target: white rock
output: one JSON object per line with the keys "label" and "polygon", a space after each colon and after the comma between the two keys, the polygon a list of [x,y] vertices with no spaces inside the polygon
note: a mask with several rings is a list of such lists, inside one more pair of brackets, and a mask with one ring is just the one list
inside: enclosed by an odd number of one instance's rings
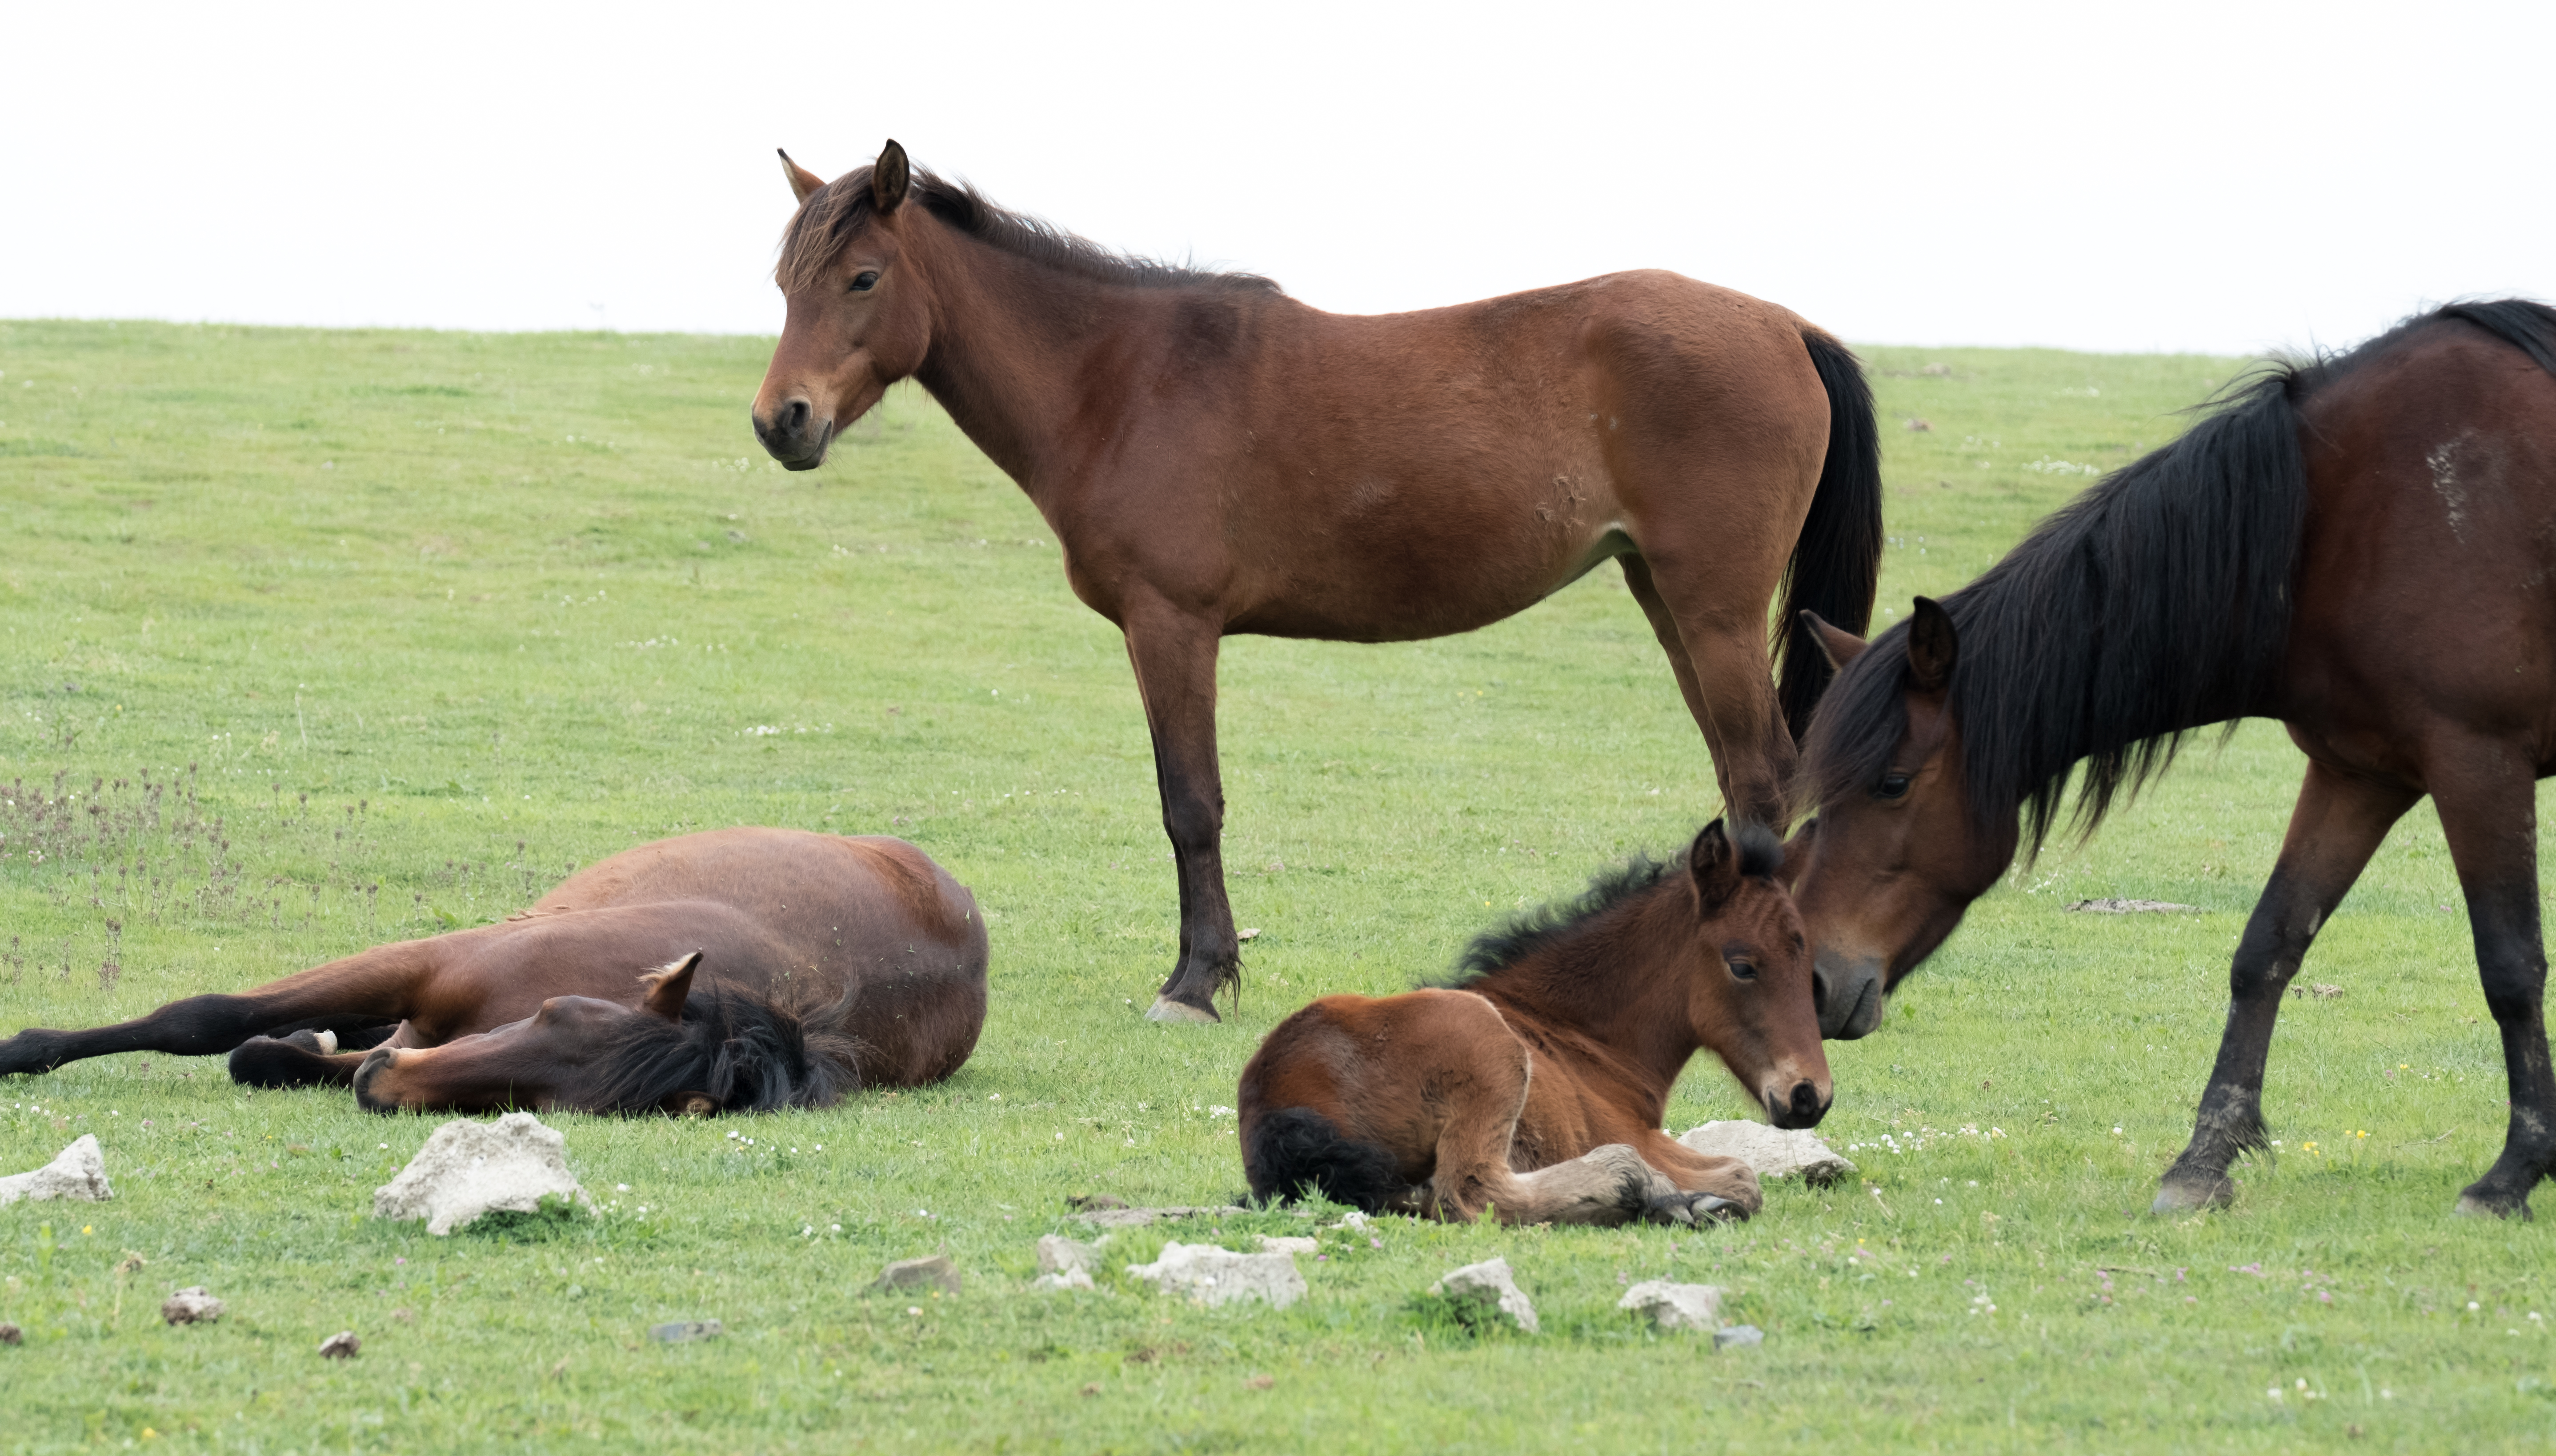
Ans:
{"label": "white rock", "polygon": [[1099,1267],[1101,1247],[1108,1242],[1107,1236],[1088,1244],[1052,1234],[1040,1237],[1037,1245],[1038,1263],[1042,1275],[1057,1275],[1077,1271],[1089,1271]]}
{"label": "white rock", "polygon": [[1263,1234],[1256,1237],[1261,1252],[1292,1255],[1299,1254],[1312,1255],[1319,1251],[1319,1243],[1316,1238],[1299,1236],[1276,1236]]}
{"label": "white rock", "polygon": [[0,1178],[0,1206],[23,1200],[51,1200],[101,1201],[114,1197],[104,1169],[101,1149],[94,1135],[82,1135],[45,1166],[23,1173]]}
{"label": "white rock", "polygon": [[1043,1274],[1032,1280],[1031,1289],[1039,1292],[1084,1291],[1093,1290],[1095,1286],[1090,1274],[1082,1268],[1076,1267],[1057,1273]]}
{"label": "white rock", "polygon": [[1805,1130],[1783,1130],[1751,1121],[1718,1121],[1699,1126],[1677,1140],[1684,1148],[1708,1155],[1736,1157],[1750,1166],[1762,1183],[1800,1174],[1812,1186],[1825,1186],[1857,1170],[1853,1163],[1835,1153],[1812,1132]]}
{"label": "white rock", "polygon": [[192,1286],[175,1291],[162,1305],[163,1320],[172,1325],[218,1321],[224,1309],[223,1301],[210,1295],[204,1286]]}
{"label": "white rock", "polygon": [[1503,1257],[1492,1260],[1452,1271],[1432,1286],[1432,1291],[1455,1299],[1469,1300],[1506,1315],[1522,1330],[1534,1334],[1541,1328],[1530,1299],[1516,1287],[1511,1272]]}
{"label": "white rock", "polygon": [[528,1113],[510,1113],[490,1124],[458,1119],[439,1128],[392,1182],[375,1190],[374,1216],[396,1220],[426,1219],[429,1233],[442,1237],[491,1211],[535,1212],[546,1194],[590,1203],[565,1164],[563,1136]]}
{"label": "white rock", "polygon": [[1631,1286],[1618,1302],[1618,1309],[1647,1311],[1657,1327],[1665,1331],[1697,1331],[1710,1333],[1721,1328],[1720,1311],[1724,1291],[1720,1286],[1679,1283],[1663,1280],[1649,1280]]}
{"label": "white rock", "polygon": [[1737,1325],[1717,1331],[1714,1336],[1715,1349],[1754,1347],[1762,1345],[1765,1337],[1761,1329],[1751,1325]]}
{"label": "white rock", "polygon": [[1353,1231],[1363,1231],[1369,1228],[1371,1221],[1368,1215],[1358,1210],[1348,1210],[1339,1222],[1328,1227],[1335,1229]]}
{"label": "white rock", "polygon": [[1128,1274],[1153,1283],[1164,1293],[1180,1293],[1211,1306],[1258,1298],[1282,1309],[1307,1293],[1307,1284],[1289,1253],[1242,1254],[1208,1245],[1183,1245],[1175,1242],[1167,1244],[1154,1264],[1127,1266]]}

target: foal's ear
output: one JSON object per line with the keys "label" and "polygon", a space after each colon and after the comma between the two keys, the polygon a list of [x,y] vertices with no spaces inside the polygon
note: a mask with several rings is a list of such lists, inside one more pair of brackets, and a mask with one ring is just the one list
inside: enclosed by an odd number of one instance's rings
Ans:
{"label": "foal's ear", "polygon": [[697,950],[653,972],[644,974],[639,978],[645,988],[641,1010],[669,1021],[680,1022],[696,969],[703,954]]}
{"label": "foal's ear", "polygon": [[796,164],[784,150],[776,149],[784,169],[786,177],[797,200],[804,203],[810,195],[825,185],[824,180]]}
{"label": "foal's ear", "polygon": [[872,168],[870,182],[874,213],[883,216],[893,213],[904,202],[909,189],[911,174],[906,151],[895,141],[889,138]]}
{"label": "foal's ear", "polygon": [[1957,634],[1950,615],[1939,602],[1920,595],[1914,599],[1914,608],[1906,640],[1912,686],[1921,691],[1941,691],[1948,685],[1957,658]]}
{"label": "foal's ear", "polygon": [[1721,819],[1717,818],[1700,832],[1690,849],[1688,864],[1706,913],[1716,912],[1737,887],[1740,879],[1734,851]]}
{"label": "foal's ear", "polygon": [[1837,627],[1820,617],[1816,612],[1805,609],[1799,613],[1799,619],[1833,668],[1843,668],[1862,653],[1867,645],[1866,640]]}

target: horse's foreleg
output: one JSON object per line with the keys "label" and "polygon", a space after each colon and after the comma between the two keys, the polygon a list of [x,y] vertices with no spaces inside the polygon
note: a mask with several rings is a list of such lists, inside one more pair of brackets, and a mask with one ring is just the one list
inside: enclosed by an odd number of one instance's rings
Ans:
{"label": "horse's foreleg", "polygon": [[2320,928],[2367,863],[2389,828],[2418,795],[2407,789],[2348,776],[2312,762],[2279,857],[2232,961],[2230,1008],[2217,1062],[2199,1108],[2192,1142],[2164,1176],[2152,1210],[2161,1213],[2230,1202],[2236,1191],[2227,1171],[2239,1153],[2268,1146],[2259,1103],[2267,1053],[2282,995]]}
{"label": "horse's foreleg", "polygon": [[369,1047],[388,1036],[388,1029],[379,1029],[380,1035],[339,1037],[332,1032],[303,1030],[282,1037],[254,1036],[233,1049],[228,1060],[228,1071],[235,1082],[258,1087],[281,1088],[314,1085],[351,1086],[355,1072],[367,1056]]}
{"label": "horse's foreleg", "polygon": [[2506,1064],[2509,1107],[2505,1147],[2490,1171],[2464,1191],[2457,1205],[2460,1213],[2528,1216],[2528,1193],[2556,1167],[2556,1075],[2551,1075],[2549,1041],[2542,1009],[2546,969],[2537,881],[2534,770],[2527,757],[2482,745],[2447,772],[2435,768],[2430,786],[2465,895],[2485,997],[2500,1033]]}
{"label": "horse's foreleg", "polygon": [[1165,827],[1176,861],[1181,919],[1179,960],[1147,1017],[1157,1021],[1215,1021],[1213,997],[1218,990],[1240,986],[1238,947],[1221,869],[1220,837],[1223,808],[1215,736],[1215,673],[1220,632],[1214,623],[1164,610],[1127,616],[1124,633],[1150,730]]}
{"label": "horse's foreleg", "polygon": [[1762,1209],[1763,1191],[1754,1170],[1740,1158],[1697,1153],[1656,1129],[1639,1136],[1634,1145],[1641,1157],[1671,1185],[1667,1190],[1654,1192],[1648,1215],[1655,1222],[1701,1222],[1711,1219],[1752,1218]]}
{"label": "horse's foreleg", "polygon": [[252,1037],[310,1028],[354,1031],[405,1018],[414,988],[432,969],[419,941],[374,949],[238,994],[209,994],[172,1002],[140,1018],[102,1028],[74,1031],[28,1029],[0,1042],[0,1074],[48,1072],[69,1061],[123,1052],[152,1051],[178,1055],[210,1055],[229,1051]]}

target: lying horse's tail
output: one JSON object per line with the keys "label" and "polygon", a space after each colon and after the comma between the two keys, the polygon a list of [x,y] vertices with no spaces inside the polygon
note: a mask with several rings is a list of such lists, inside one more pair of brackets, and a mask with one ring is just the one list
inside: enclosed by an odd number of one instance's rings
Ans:
{"label": "lying horse's tail", "polygon": [[1382,1146],[1347,1139],[1335,1124],[1310,1108],[1296,1107],[1273,1111],[1257,1121],[1243,1150],[1246,1174],[1254,1197],[1292,1202],[1312,1192],[1370,1213],[1379,1212],[1409,1191],[1410,1184],[1398,1174],[1393,1156]]}
{"label": "lying horse's tail", "polygon": [[1812,711],[1835,670],[1808,636],[1799,614],[1807,609],[1858,636],[1869,626],[1884,540],[1878,432],[1871,390],[1853,354],[1825,331],[1805,325],[1802,336],[1830,403],[1830,438],[1820,479],[1788,566],[1774,646],[1780,707],[1796,743],[1805,735]]}

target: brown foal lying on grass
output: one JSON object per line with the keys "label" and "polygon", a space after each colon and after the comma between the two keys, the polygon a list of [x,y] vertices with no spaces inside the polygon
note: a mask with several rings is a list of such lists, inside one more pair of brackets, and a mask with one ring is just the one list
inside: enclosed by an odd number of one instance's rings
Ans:
{"label": "brown foal lying on grass", "polygon": [[1677,863],[1641,860],[1598,879],[1584,897],[1478,938],[1464,957],[1457,985],[1377,999],[1342,994],[1318,1000],[1275,1028],[1241,1073],[1238,1102],[1244,1167],[1254,1196],[1293,1199],[1311,1190],[1361,1208],[1470,1221],[1489,1206],[1507,1224],[1665,1222],[1753,1215],[1762,1202],[1754,1172],[1738,1159],[1695,1154],[1661,1132],[1669,1091],[1698,1046],[1712,1047],[1782,1128],[1816,1126],[1833,1095],[1813,1001],[1811,953],[1790,898],[1774,879],[1783,852],[1770,832],[1742,823],[1733,842],[1717,819]]}
{"label": "brown foal lying on grass", "polygon": [[911,1086],[945,1078],[967,1060],[983,1024],[988,943],[971,896],[919,849],[893,837],[850,838],[771,828],[732,828],[642,844],[578,872],[506,922],[373,948],[239,994],[190,997],[118,1026],[73,1031],[28,1029],[0,1043],[0,1073],[39,1073],[78,1058],[128,1051],[230,1055],[234,1079],[260,1086],[349,1085],[370,1111],[525,1108],[700,1114],[827,1105],[862,1085]]}

